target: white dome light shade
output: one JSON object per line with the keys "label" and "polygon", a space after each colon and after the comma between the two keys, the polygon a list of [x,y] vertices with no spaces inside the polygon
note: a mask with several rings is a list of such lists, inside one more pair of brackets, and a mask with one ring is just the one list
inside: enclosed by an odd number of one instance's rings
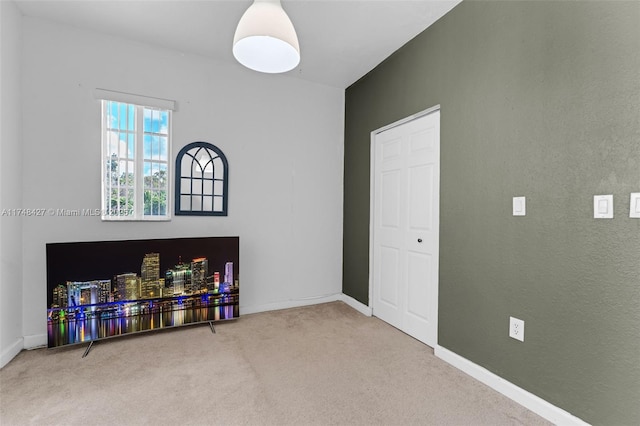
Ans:
{"label": "white dome light shade", "polygon": [[290,71],[300,63],[300,51],[295,28],[286,13],[282,8],[279,0],[254,0],[253,4],[249,7],[239,21],[234,37],[233,48],[233,55],[241,64],[253,70],[266,73],[280,73]]}

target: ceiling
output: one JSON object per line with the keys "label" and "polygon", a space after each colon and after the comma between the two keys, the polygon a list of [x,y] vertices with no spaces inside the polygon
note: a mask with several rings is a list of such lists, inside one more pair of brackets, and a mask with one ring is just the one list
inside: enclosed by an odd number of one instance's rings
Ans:
{"label": "ceiling", "polygon": [[[286,74],[310,81],[340,88],[346,88],[458,4],[460,0],[282,0],[282,4],[296,28],[301,50],[301,61],[298,67]],[[202,55],[218,61],[239,65],[232,56],[231,48],[236,25],[244,12],[252,4],[250,0],[14,0],[24,15],[52,20],[77,27],[193,54]]]}

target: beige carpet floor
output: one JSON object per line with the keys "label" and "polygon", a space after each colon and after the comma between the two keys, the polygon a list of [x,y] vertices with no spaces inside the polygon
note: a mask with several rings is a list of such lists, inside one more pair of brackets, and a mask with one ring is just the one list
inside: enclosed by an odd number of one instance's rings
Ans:
{"label": "beige carpet floor", "polygon": [[217,324],[215,335],[206,324],[97,342],[86,359],[81,357],[86,345],[51,350],[43,349],[22,352],[0,371],[0,422],[2,426],[27,424],[84,425],[373,425],[548,425],[545,420],[435,357],[433,350],[378,319],[364,316],[341,302],[319,305],[243,316],[237,320]]}

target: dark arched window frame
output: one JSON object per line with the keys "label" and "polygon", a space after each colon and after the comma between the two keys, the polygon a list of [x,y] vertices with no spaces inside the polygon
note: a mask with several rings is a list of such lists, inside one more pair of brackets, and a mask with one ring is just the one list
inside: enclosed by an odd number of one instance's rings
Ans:
{"label": "dark arched window frame", "polygon": [[[175,191],[175,215],[222,216],[227,216],[228,208],[228,163],[226,157],[222,151],[212,144],[205,142],[193,142],[182,148],[176,158]],[[220,177],[216,177],[216,159],[221,160],[223,170]],[[191,157],[190,170],[183,170],[183,159]],[[200,172],[200,176],[194,176],[194,165]],[[207,167],[211,167],[210,178],[206,176]],[[207,161],[201,162],[203,152]],[[223,194],[218,193],[221,185]],[[193,192],[199,187],[199,192]],[[205,185],[208,181],[211,185]]]}

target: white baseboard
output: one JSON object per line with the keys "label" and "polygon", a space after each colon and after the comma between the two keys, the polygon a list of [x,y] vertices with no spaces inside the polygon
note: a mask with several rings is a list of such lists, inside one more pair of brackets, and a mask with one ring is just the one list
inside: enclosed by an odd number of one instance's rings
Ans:
{"label": "white baseboard", "polygon": [[240,315],[256,313],[269,311],[299,307],[332,302],[342,300],[342,293],[336,293],[336,294],[300,299],[263,304],[250,306],[240,306]]}
{"label": "white baseboard", "polygon": [[0,358],[0,368],[2,368],[12,360],[23,348],[23,338],[18,338],[17,340],[1,353]]}
{"label": "white baseboard", "polygon": [[368,306],[345,294],[341,294],[341,300],[345,303],[354,309],[367,316],[372,316],[372,308]]}
{"label": "white baseboard", "polygon": [[24,336],[24,349],[34,349],[48,346],[47,345],[47,334],[39,334],[35,335]]}
{"label": "white baseboard", "polygon": [[436,346],[434,353],[437,357],[457,368],[535,413],[549,421],[557,425],[584,426],[589,424],[577,417],[531,393],[519,387],[484,368],[449,350],[440,346]]}

